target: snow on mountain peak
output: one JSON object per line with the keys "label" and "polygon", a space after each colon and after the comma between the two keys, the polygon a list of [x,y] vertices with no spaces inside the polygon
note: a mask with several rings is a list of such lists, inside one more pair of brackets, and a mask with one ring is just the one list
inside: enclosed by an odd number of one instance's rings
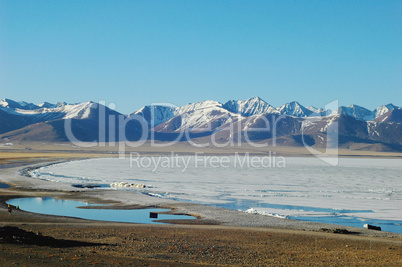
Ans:
{"label": "snow on mountain peak", "polygon": [[139,110],[135,112],[134,111],[134,115],[142,116],[148,123],[150,123],[151,127],[155,127],[160,124],[174,117],[177,111],[177,108],[168,106],[158,105],[148,105],[150,106],[145,106]]}
{"label": "snow on mountain peak", "polygon": [[19,101],[19,102],[9,99],[5,98],[0,100],[0,106],[7,108],[13,109],[32,110],[39,108],[38,106],[32,103],[28,103],[24,101]]}
{"label": "snow on mountain peak", "polygon": [[91,109],[96,109],[100,106],[97,103],[90,101],[82,103],[73,105],[66,105],[55,109],[55,110],[59,110],[62,112],[66,113],[63,119],[84,119],[88,118],[91,113]]}
{"label": "snow on mountain peak", "polygon": [[381,117],[381,116],[390,111],[396,108],[398,108],[398,107],[390,103],[386,105],[383,105],[377,108],[373,111],[375,119],[376,118]]}
{"label": "snow on mountain peak", "polygon": [[365,108],[358,105],[353,104],[347,107],[343,106],[339,107],[338,112],[338,114],[341,114],[350,116],[355,118],[359,120],[365,121],[369,121],[375,118],[373,112]]}
{"label": "snow on mountain peak", "polygon": [[260,98],[258,97],[254,97],[249,99],[236,101],[237,100],[231,100],[227,102],[223,105],[223,109],[224,108],[231,112],[240,114],[244,116],[251,116],[256,114],[271,113],[277,113],[276,109],[272,106]]}
{"label": "snow on mountain peak", "polygon": [[177,114],[184,113],[196,110],[208,109],[215,108],[222,108],[222,104],[216,101],[210,100],[205,100],[207,101],[202,101],[194,103],[191,103],[187,105],[183,106],[177,108]]}
{"label": "snow on mountain peak", "polygon": [[321,107],[320,109],[313,107],[315,106],[309,106],[305,108],[307,108],[307,109],[315,113],[323,111]]}
{"label": "snow on mountain peak", "polygon": [[175,109],[175,116],[165,122],[164,124],[160,125],[158,131],[165,131],[166,129],[170,129],[175,132],[185,131],[198,132],[212,131],[218,128],[223,125],[229,121],[237,120],[241,115],[233,113],[230,111],[224,108],[222,104],[216,101],[207,100],[202,102],[192,103]]}
{"label": "snow on mountain peak", "polygon": [[[257,96],[244,100],[231,100],[223,104],[217,101],[209,100],[193,103],[179,107],[175,107],[158,105],[146,106],[134,113],[134,114],[142,116],[154,127],[171,119],[178,115],[182,115],[183,124],[192,125],[201,125],[202,120],[210,121],[212,118],[217,119],[229,117],[248,117],[259,114],[284,114],[302,118],[310,116],[327,116],[331,114],[329,110],[318,109],[311,106],[306,108],[296,101],[285,104],[278,108],[275,108]],[[101,105],[91,101],[77,104],[68,104],[64,102],[60,102],[56,104],[45,102],[37,105],[23,101],[19,102],[4,98],[0,100],[0,108],[9,113],[27,116],[37,116],[34,121],[50,120],[59,119],[86,119]],[[347,107],[342,106],[334,113],[340,115],[347,115],[363,121],[370,121],[381,116],[398,107],[392,104],[383,105],[372,111],[357,105],[353,104]]]}
{"label": "snow on mountain peak", "polygon": [[300,104],[296,101],[293,101],[289,103],[283,105],[277,109],[281,114],[284,114],[297,117],[306,117],[312,114],[314,112],[306,108]]}
{"label": "snow on mountain peak", "polygon": [[39,103],[38,107],[43,108],[56,108],[57,106],[57,104],[53,104],[46,102],[44,102],[40,104]]}
{"label": "snow on mountain peak", "polygon": [[383,105],[377,108],[373,111],[371,111],[365,108],[358,105],[353,104],[347,107],[342,106],[340,107],[339,108],[337,113],[340,114],[347,115],[355,118],[359,120],[368,121],[370,121],[380,117],[392,110],[398,108],[398,107],[392,104]]}

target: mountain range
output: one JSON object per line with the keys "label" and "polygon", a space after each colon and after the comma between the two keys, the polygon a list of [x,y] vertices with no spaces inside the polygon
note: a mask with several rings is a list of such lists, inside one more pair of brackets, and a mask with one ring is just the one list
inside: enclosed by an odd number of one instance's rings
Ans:
{"label": "mountain range", "polygon": [[0,99],[0,142],[6,143],[22,141],[66,142],[72,141],[83,142],[99,142],[134,141],[149,139],[154,139],[162,142],[175,140],[204,142],[212,139],[218,143],[226,143],[230,141],[242,142],[265,143],[287,146],[301,146],[305,144],[317,147],[325,147],[333,134],[337,135],[340,147],[352,149],[367,149],[381,151],[402,151],[402,109],[392,104],[382,105],[372,111],[358,105],[342,106],[335,110],[328,110],[306,107],[294,101],[275,108],[257,96],[246,100],[231,100],[225,103],[209,100],[178,107],[174,106],[151,105],[129,114],[122,114],[99,103],[89,102],[74,104],[62,102],[54,104],[45,102],[38,105],[26,102],[19,102],[8,99]]}

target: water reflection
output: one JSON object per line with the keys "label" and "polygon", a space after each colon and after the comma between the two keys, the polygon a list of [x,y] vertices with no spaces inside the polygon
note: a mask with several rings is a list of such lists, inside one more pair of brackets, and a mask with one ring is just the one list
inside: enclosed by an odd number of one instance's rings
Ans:
{"label": "water reflection", "polygon": [[[97,204],[91,204],[79,201],[55,199],[51,197],[38,197],[34,198],[21,198],[8,200],[7,203],[15,206],[19,206],[20,209],[25,211],[42,214],[73,217],[92,220],[134,223],[140,223],[149,224],[160,223],[149,217],[150,213],[157,213],[166,211],[170,211],[167,209],[144,209],[124,210],[102,209],[86,209],[78,208],[76,207],[89,206],[100,206]],[[158,214],[158,220],[189,219],[195,219],[194,217],[185,215]]]}
{"label": "water reflection", "polygon": [[340,209],[322,208],[307,206],[288,205],[265,203],[257,200],[247,199],[225,198],[229,202],[222,204],[215,204],[214,206],[238,210],[246,210],[251,207],[256,208],[269,208],[277,210],[282,210],[285,215],[287,210],[294,211],[302,211],[306,214],[310,214],[310,216],[300,215],[286,216],[286,218],[298,220],[322,223],[356,227],[358,228],[362,228],[364,224],[369,224],[379,226],[381,227],[383,231],[398,233],[402,234],[402,221],[396,220],[373,219],[357,217],[355,214],[362,213],[373,213],[373,210],[356,210]]}
{"label": "water reflection", "polygon": [[331,216],[290,216],[287,218],[298,220],[314,222],[332,224],[362,228],[364,224],[368,224],[377,226],[381,227],[382,231],[392,232],[402,234],[402,221],[388,220],[373,219],[354,217],[355,216],[337,215],[336,214]]}

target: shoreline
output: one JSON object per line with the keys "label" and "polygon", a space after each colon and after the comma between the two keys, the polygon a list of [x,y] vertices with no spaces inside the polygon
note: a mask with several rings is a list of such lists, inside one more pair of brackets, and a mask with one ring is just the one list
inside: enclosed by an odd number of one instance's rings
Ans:
{"label": "shoreline", "polygon": [[[53,157],[57,155],[70,158],[75,156],[81,158],[83,154],[93,157],[105,157],[103,156],[115,157],[121,155],[129,156],[131,152],[147,156],[163,156],[168,155],[172,152],[182,155],[194,155],[194,153],[200,153],[210,156],[216,155],[217,156],[249,153],[250,155],[263,156],[271,153],[277,156],[296,157],[315,157],[312,152],[304,147],[292,146],[267,145],[262,147],[256,147],[246,144],[221,147],[208,146],[204,147],[198,147],[186,142],[165,146],[158,143],[149,142],[141,143],[141,145],[132,147],[118,143],[103,143],[98,146],[85,147],[90,144],[84,143],[82,147],[79,147],[70,143],[55,143],[33,142],[27,142],[21,141],[9,147],[4,146],[0,146],[0,152],[7,154],[22,154],[25,156],[31,154],[35,154],[44,156],[49,155]],[[385,159],[391,158],[402,159],[402,152],[398,151],[385,151],[365,150],[362,148],[351,149],[345,148],[340,148],[334,151],[317,148],[317,153],[325,157],[333,155],[340,157],[384,158]],[[2,158],[0,153],[0,163]]]}
{"label": "shoreline", "polygon": [[[3,223],[3,229],[14,229],[5,227],[15,227],[38,238],[43,236],[54,238],[57,245],[31,245],[27,243],[3,242],[1,237],[0,265],[7,266],[16,264],[33,266],[54,265],[78,265],[83,266],[104,265],[109,266],[113,265],[192,266],[197,265],[202,266],[221,265],[226,266],[241,265],[266,266],[289,265],[307,266],[316,265],[395,265],[402,264],[402,235],[398,234],[333,225],[326,225],[283,219],[200,205],[160,199],[139,193],[125,192],[127,202],[121,203],[122,191],[110,190],[83,189],[57,184],[61,187],[57,190],[50,186],[50,182],[24,176],[20,173],[21,167],[0,169],[0,181],[14,185],[7,189],[0,189],[0,219]],[[48,196],[57,198],[86,201],[102,204],[109,203],[115,208],[157,207],[170,208],[175,213],[191,213],[201,216],[194,224],[141,224],[86,220],[72,217],[45,215],[16,210],[9,216],[5,203],[6,199],[18,197],[37,197]],[[319,231],[322,227],[334,229],[338,228],[350,229],[351,233],[342,234],[331,231]],[[44,164],[55,164],[54,160],[48,162],[41,162],[30,165],[39,167]],[[67,242],[76,245],[68,247],[61,245]]]}
{"label": "shoreline", "polygon": [[227,226],[250,227],[264,227],[308,231],[320,231],[320,229],[329,229],[330,231],[341,228],[354,233],[365,236],[373,236],[399,238],[402,240],[402,234],[380,231],[367,231],[366,229],[333,224],[311,222],[291,219],[259,214],[252,214],[240,211],[222,208],[200,204],[178,201],[170,199],[163,199],[150,196],[141,192],[108,189],[86,188],[73,188],[71,184],[57,183],[57,185],[53,182],[30,177],[26,174],[30,170],[37,169],[42,167],[65,162],[77,160],[84,160],[91,157],[66,159],[36,163],[28,166],[4,169],[0,169],[0,175],[4,172],[9,172],[7,177],[13,177],[5,180],[13,187],[4,190],[16,190],[23,195],[31,196],[40,194],[46,196],[51,196],[57,194],[56,198],[60,198],[90,202],[95,202],[95,204],[110,204],[110,208],[120,209],[143,208],[164,208],[171,209],[173,214],[186,214],[198,218],[194,224],[217,224]]}

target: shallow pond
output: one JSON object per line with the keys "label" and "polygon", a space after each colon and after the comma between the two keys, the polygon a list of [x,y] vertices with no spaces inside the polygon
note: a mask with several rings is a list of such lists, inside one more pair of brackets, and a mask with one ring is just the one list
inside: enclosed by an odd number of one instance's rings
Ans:
{"label": "shallow pond", "polygon": [[369,214],[375,212],[371,210],[356,210],[342,209],[320,208],[308,206],[285,205],[266,203],[258,201],[248,200],[228,199],[232,202],[227,203],[214,205],[214,206],[238,210],[245,206],[256,207],[255,210],[265,209],[269,211],[271,209],[280,210],[284,210],[290,213],[292,211],[296,211],[295,215],[284,216],[284,218],[328,224],[332,224],[355,227],[359,228],[363,228],[364,224],[368,224],[381,227],[382,231],[392,232],[402,234],[402,220],[388,220],[372,218],[366,218],[358,216],[360,214]]}
{"label": "shallow pond", "polygon": [[[160,224],[155,218],[150,218],[150,213],[157,213],[171,211],[168,209],[135,209],[125,210],[103,209],[88,209],[78,208],[76,207],[95,206],[99,206],[99,204],[91,204],[79,201],[55,199],[51,197],[39,197],[35,198],[21,198],[8,200],[7,203],[15,206],[19,206],[20,209],[25,211],[42,214],[73,217],[92,220],[134,223],[153,224],[157,223]],[[195,219],[195,217],[184,215],[158,214],[157,220],[168,220],[179,219],[183,220],[190,219]]]}
{"label": "shallow pond", "polygon": [[10,188],[11,186],[7,184],[4,183],[0,183],[0,188]]}

